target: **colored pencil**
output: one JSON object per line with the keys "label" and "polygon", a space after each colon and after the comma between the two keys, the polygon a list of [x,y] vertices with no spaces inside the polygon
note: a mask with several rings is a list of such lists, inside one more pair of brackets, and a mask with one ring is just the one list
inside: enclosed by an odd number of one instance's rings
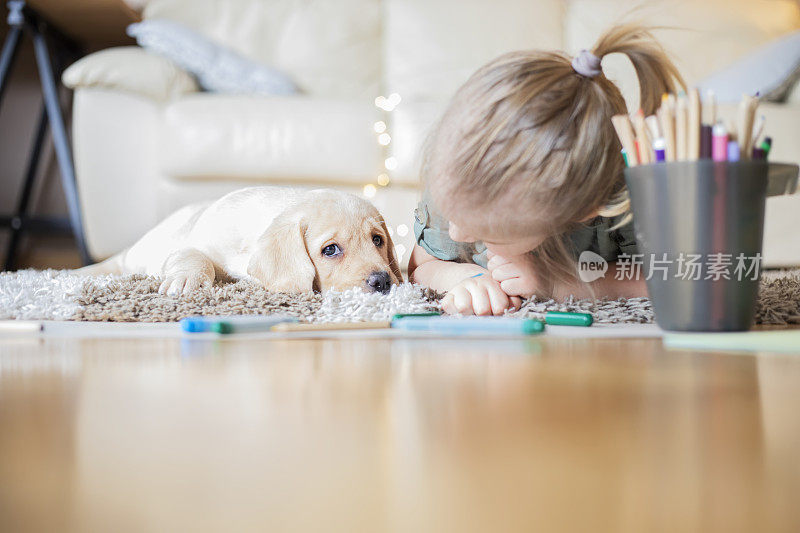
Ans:
{"label": "colored pencil", "polygon": [[713,90],[709,89],[706,94],[707,98],[707,103],[704,107],[704,113],[707,108],[709,116],[709,119],[706,123],[713,125],[717,124],[717,106],[715,94]]}
{"label": "colored pencil", "polygon": [[378,329],[386,329],[391,327],[391,321],[378,321],[374,322],[357,322],[335,323],[290,323],[286,322],[277,324],[271,327],[269,331],[280,332],[311,331],[326,331],[349,330]]}
{"label": "colored pencil", "polygon": [[685,93],[678,97],[675,112],[676,149],[677,161],[688,161],[688,102]]}
{"label": "colored pencil", "polygon": [[753,130],[751,145],[755,148],[759,147],[759,141],[764,129],[765,123],[765,116],[761,115],[755,123]]}
{"label": "colored pencil", "polygon": [[0,323],[0,333],[41,333],[44,329],[44,323],[37,321],[15,320],[2,320]]}
{"label": "colored pencil", "polygon": [[665,157],[667,162],[672,162],[676,160],[675,124],[674,119],[673,106],[669,95],[665,94],[662,98],[662,105],[658,111],[658,115],[665,144]]}
{"label": "colored pencil", "polygon": [[[703,101],[697,89],[691,89],[688,93],[662,94],[662,103],[654,115],[645,117],[642,108],[631,116],[619,115],[612,117],[612,122],[623,148],[622,152],[628,166],[632,167],[642,164],[709,159],[719,162],[767,158],[773,141],[768,137],[762,142],[766,120],[764,115],[756,116],[759,103],[759,93],[743,96],[738,108],[736,120],[729,124],[718,119],[716,98],[713,91],[708,90]],[[711,120],[710,124],[704,121],[704,112]]]}
{"label": "colored pencil", "polygon": [[754,116],[758,101],[758,98],[748,95],[743,95],[738,108],[738,142],[740,150],[740,158],[743,160],[749,159],[752,147],[752,139]]}
{"label": "colored pencil", "polygon": [[649,164],[655,161],[653,152],[652,143],[648,134],[643,110],[640,108],[634,116],[633,123],[634,128],[639,149],[640,164]]}
{"label": "colored pencil", "polygon": [[620,141],[627,156],[628,167],[634,167],[639,165],[639,161],[636,150],[634,131],[630,120],[627,115],[616,115],[612,117],[612,123],[616,131]]}
{"label": "colored pencil", "polygon": [[687,134],[687,160],[698,160],[700,157],[701,133],[701,104],[699,92],[696,88],[691,88],[688,94],[688,111]]}

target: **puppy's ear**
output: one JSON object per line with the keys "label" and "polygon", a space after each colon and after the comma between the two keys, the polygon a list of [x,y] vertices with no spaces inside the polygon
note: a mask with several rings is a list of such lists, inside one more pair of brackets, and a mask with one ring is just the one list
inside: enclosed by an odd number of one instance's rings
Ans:
{"label": "puppy's ear", "polygon": [[267,289],[278,292],[297,293],[312,291],[316,272],[308,252],[305,241],[306,224],[298,217],[294,219],[287,218],[282,214],[276,218],[258,240],[249,262],[247,270],[248,274],[262,283]]}
{"label": "puppy's ear", "polygon": [[399,283],[403,283],[404,281],[400,267],[395,254],[395,248],[384,219],[380,217],[381,226],[386,236],[386,243],[390,269],[397,279]]}

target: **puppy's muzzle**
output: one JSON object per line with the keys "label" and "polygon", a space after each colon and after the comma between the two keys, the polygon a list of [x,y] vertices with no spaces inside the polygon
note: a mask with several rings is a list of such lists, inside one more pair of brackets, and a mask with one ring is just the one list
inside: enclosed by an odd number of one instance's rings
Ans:
{"label": "puppy's muzzle", "polygon": [[366,278],[366,283],[370,290],[374,292],[379,292],[385,294],[389,292],[391,285],[391,279],[389,273],[385,271],[374,271]]}

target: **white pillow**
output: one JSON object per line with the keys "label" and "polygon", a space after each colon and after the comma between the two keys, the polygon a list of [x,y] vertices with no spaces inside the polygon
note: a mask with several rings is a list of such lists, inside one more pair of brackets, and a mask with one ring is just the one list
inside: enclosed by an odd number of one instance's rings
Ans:
{"label": "white pillow", "polygon": [[754,94],[758,91],[764,101],[783,101],[790,92],[800,76],[800,30],[780,38],[747,55],[732,65],[711,75],[698,83],[698,87],[704,91],[709,89],[713,90],[719,102],[738,102],[744,94]]}
{"label": "white pillow", "polygon": [[199,83],[205,90],[218,93],[241,94],[287,95],[297,93],[298,89],[291,79],[276,69],[258,64],[231,50],[217,44],[205,37],[176,22],[162,19],[156,19],[128,25],[127,33],[136,39],[139,45],[157,54],[169,59],[196,76]]}

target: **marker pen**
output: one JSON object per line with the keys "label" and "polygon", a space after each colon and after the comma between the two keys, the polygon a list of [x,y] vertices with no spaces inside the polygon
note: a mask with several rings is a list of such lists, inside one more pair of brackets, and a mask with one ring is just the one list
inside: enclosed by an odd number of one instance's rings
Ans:
{"label": "marker pen", "polygon": [[646,117],[645,121],[650,134],[650,138],[654,139],[663,138],[663,136],[659,122],[657,116],[653,115]]}
{"label": "marker pen", "polygon": [[555,325],[578,326],[587,327],[592,325],[593,321],[593,316],[589,313],[563,312],[547,312],[545,315],[545,323],[549,325]]}
{"label": "marker pen", "polygon": [[702,124],[700,130],[700,159],[712,159],[712,144],[713,130],[712,126],[706,124]]}
{"label": "marker pen", "polygon": [[297,318],[284,315],[237,315],[233,316],[201,316],[189,317],[179,320],[183,331],[192,333],[207,332],[212,332],[224,334],[254,331],[268,331],[277,324],[287,322],[298,322]]}
{"label": "marker pen", "polygon": [[436,333],[450,336],[454,335],[475,334],[498,336],[511,336],[530,335],[541,333],[544,329],[544,322],[534,319],[475,317],[454,318],[448,317],[406,317],[392,320],[392,328],[400,329],[408,331],[418,331]]}
{"label": "marker pen", "polygon": [[764,152],[764,158],[766,159],[768,156],[772,146],[772,138],[770,137],[765,137],[764,141],[762,142],[760,147]]}
{"label": "marker pen", "polygon": [[656,138],[653,142],[653,150],[654,148],[656,162],[665,162],[665,154],[666,144],[664,138]]}
{"label": "marker pen", "polygon": [[727,130],[722,122],[718,122],[712,129],[712,159],[715,161],[726,161],[728,159],[729,146]]}
{"label": "marker pen", "polygon": [[393,315],[392,320],[396,320],[404,318],[413,317],[424,317],[439,316],[443,313],[436,311],[429,311],[431,312],[409,313],[399,313]]}
{"label": "marker pen", "polygon": [[740,159],[740,150],[739,145],[737,141],[729,141],[727,144],[727,162],[738,162]]}

